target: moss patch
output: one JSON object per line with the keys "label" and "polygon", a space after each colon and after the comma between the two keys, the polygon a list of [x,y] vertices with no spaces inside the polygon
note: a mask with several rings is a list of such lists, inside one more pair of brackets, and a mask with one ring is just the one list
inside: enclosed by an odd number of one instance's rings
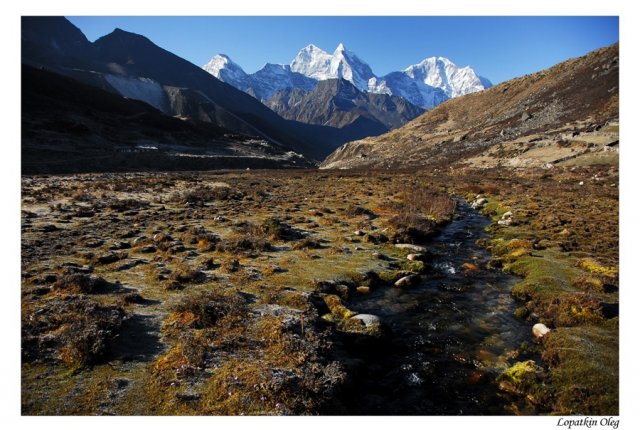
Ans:
{"label": "moss patch", "polygon": [[562,415],[619,415],[619,384],[618,371],[619,355],[617,318],[599,326],[589,325],[554,330],[545,337],[543,359],[550,368],[550,383],[553,388],[553,411]]}

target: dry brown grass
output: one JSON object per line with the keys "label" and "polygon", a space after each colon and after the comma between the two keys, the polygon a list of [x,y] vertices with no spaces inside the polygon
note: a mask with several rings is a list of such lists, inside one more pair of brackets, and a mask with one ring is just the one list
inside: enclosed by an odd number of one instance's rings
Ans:
{"label": "dry brown grass", "polygon": [[398,201],[387,203],[386,207],[394,213],[388,220],[389,225],[396,230],[396,240],[407,242],[424,241],[434,232],[438,225],[451,219],[456,207],[456,203],[450,196],[422,186],[417,186],[407,190],[400,191]]}
{"label": "dry brown grass", "polygon": [[23,360],[29,361],[38,360],[60,360],[72,368],[76,368],[97,363],[109,350],[109,342],[118,334],[126,315],[120,306],[99,304],[89,298],[80,296],[68,296],[61,299],[50,299],[44,306],[37,309],[24,311],[22,323],[22,348]]}

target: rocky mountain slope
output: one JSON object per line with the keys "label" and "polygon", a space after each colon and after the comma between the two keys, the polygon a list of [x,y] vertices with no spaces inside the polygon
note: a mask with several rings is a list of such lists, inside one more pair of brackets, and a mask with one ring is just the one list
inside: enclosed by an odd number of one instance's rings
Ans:
{"label": "rocky mountain slope", "polygon": [[321,164],[321,168],[396,168],[439,165],[449,167],[453,163],[478,167],[515,166],[551,167],[555,164],[617,162],[619,91],[618,43],[595,51],[582,57],[569,60],[543,71],[511,80],[484,91],[452,99],[440,105],[400,128],[378,137],[351,142],[337,149]]}
{"label": "rocky mountain slope", "polygon": [[401,126],[424,112],[424,110],[409,103],[401,97],[382,94],[363,93],[349,82],[343,79],[332,79],[319,82],[313,91],[308,92],[295,88],[281,90],[264,103],[284,118],[311,124],[327,125],[340,128],[347,126],[360,118],[368,120],[372,125],[370,129],[371,135],[379,134]]}
{"label": "rocky mountain slope", "polygon": [[401,96],[416,106],[429,109],[451,98],[489,88],[492,84],[489,80],[480,76],[470,67],[459,68],[447,58],[439,57],[428,58],[401,71],[393,72],[381,77],[376,76],[368,64],[340,43],[331,55],[311,43],[297,53],[290,65],[280,65],[268,64],[261,70],[253,74],[246,74],[241,67],[222,54],[215,55],[203,68],[219,79],[253,95],[262,100],[266,100],[280,90],[297,88],[306,91],[311,91],[317,82],[334,79],[344,79],[363,92]]}
{"label": "rocky mountain slope", "polygon": [[342,133],[334,128],[308,125],[283,119],[251,96],[215,78],[197,66],[159,47],[145,37],[117,29],[91,44],[79,30],[63,17],[23,17],[22,22],[22,62],[38,68],[42,67],[125,97],[144,101],[169,116],[189,117],[201,121],[209,122],[230,132],[251,136],[257,141],[267,141],[275,147],[279,146],[312,159],[321,159],[341,143],[353,138],[352,134]]}
{"label": "rocky mountain slope", "polygon": [[211,59],[208,63],[203,66],[203,69],[222,81],[231,85],[251,95],[260,100],[265,100],[270,98],[278,91],[284,89],[295,88],[310,92],[318,82],[300,73],[293,72],[290,66],[286,65],[281,65],[268,63],[260,70],[250,75],[244,72],[244,70],[227,56],[223,54],[218,54]]}
{"label": "rocky mountain slope", "polygon": [[230,132],[209,122],[175,118],[164,114],[144,102],[124,98],[118,95],[52,72],[22,65],[22,174],[116,171],[143,170],[201,170],[251,167],[255,168],[310,167],[310,163],[301,156],[280,145],[253,137]]}

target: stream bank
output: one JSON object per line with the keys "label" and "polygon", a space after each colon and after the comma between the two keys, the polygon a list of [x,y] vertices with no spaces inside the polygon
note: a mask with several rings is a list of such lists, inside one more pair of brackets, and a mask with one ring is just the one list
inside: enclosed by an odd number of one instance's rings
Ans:
{"label": "stream bank", "polygon": [[361,314],[376,314],[393,332],[388,343],[382,343],[379,348],[351,348],[350,353],[365,363],[345,395],[346,413],[352,415],[498,415],[517,413],[535,413],[516,399],[500,391],[494,380],[515,361],[523,359],[520,344],[531,339],[530,325],[512,315],[517,307],[510,291],[520,278],[488,267],[492,254],[475,243],[480,239],[489,237],[485,230],[491,221],[460,200],[457,218],[447,225],[429,241],[428,247],[433,255],[428,263],[432,268],[417,286],[410,288],[382,288],[374,291],[365,299],[354,301],[349,308]]}

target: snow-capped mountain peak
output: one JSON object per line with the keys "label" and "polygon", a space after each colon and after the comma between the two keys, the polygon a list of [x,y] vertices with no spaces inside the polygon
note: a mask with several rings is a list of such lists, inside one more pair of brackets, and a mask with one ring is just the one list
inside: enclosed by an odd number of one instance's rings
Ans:
{"label": "snow-capped mountain peak", "polygon": [[447,57],[429,57],[401,71],[390,73],[382,77],[377,77],[369,65],[340,42],[331,54],[315,45],[310,44],[301,49],[289,65],[267,64],[260,70],[252,74],[248,75],[226,55],[218,54],[203,68],[221,80],[249,93],[262,100],[268,99],[277,91],[288,88],[297,88],[307,91],[312,91],[318,81],[333,79],[343,79],[348,81],[361,91],[375,93],[401,96],[413,104],[425,108],[431,108],[448,99],[482,90],[492,85],[488,80],[480,76],[469,66],[460,68]]}
{"label": "snow-capped mountain peak", "polygon": [[370,67],[353,53],[345,48],[344,44],[340,43],[331,55],[325,51],[313,45],[309,45],[298,52],[291,64],[291,70],[302,74],[315,80],[340,79],[344,79],[350,82],[363,91],[367,91],[369,78],[374,77]]}
{"label": "snow-capped mountain peak", "polygon": [[203,66],[203,69],[222,81],[230,84],[237,88],[240,88],[246,85],[248,76],[240,66],[234,62],[226,54],[216,54],[209,62]]}
{"label": "snow-capped mountain peak", "polygon": [[298,53],[290,64],[291,70],[317,80],[321,80],[330,79],[328,71],[331,63],[332,56],[323,50],[314,45],[310,44],[298,52]]}
{"label": "snow-capped mountain peak", "polygon": [[455,97],[484,89],[489,81],[481,79],[469,66],[460,69],[450,59],[443,57],[429,57],[420,62],[405,69],[403,73],[414,80],[435,88],[439,88],[445,92],[448,97]]}

